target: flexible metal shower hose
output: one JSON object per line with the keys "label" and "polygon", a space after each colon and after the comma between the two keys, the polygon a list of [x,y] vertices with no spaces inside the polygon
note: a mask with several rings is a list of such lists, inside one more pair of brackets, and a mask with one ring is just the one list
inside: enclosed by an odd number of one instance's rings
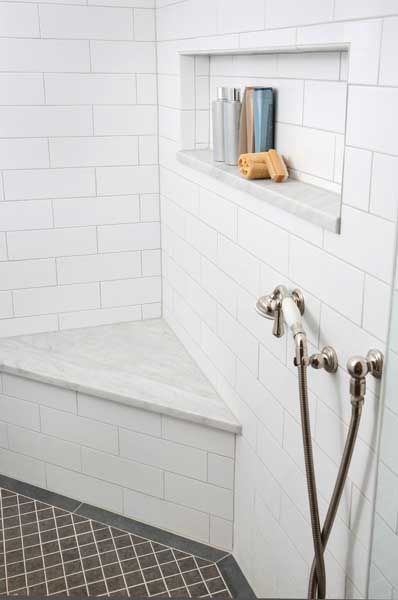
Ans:
{"label": "flexible metal shower hose", "polygon": [[[342,458],[338,474],[321,535],[323,551],[324,552],[326,548],[335,519],[346,481],[354,449],[360,423],[364,398],[360,397],[357,399],[352,399],[352,407],[350,425]],[[314,559],[311,570],[308,594],[308,598],[311,600],[325,597],[320,595],[321,590],[318,581],[318,575],[316,567],[316,559]]]}
{"label": "flexible metal shower hose", "polygon": [[[314,550],[315,554],[314,565],[314,570],[316,574],[316,581],[318,592],[318,598],[324,599],[326,594],[326,574],[324,560],[324,549],[322,539],[318,504],[314,464],[312,447],[311,430],[308,401],[307,368],[305,364],[298,364],[298,370],[300,405],[305,465],[312,531]],[[316,597],[308,595],[311,599]]]}

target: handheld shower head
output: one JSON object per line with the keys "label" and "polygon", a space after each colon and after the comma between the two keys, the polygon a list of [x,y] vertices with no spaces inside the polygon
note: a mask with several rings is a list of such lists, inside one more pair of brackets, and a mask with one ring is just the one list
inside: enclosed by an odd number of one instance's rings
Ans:
{"label": "handheld shower head", "polygon": [[292,297],[285,297],[282,302],[282,309],[285,322],[287,326],[292,332],[294,337],[298,333],[304,333],[302,322],[302,315],[296,303]]}

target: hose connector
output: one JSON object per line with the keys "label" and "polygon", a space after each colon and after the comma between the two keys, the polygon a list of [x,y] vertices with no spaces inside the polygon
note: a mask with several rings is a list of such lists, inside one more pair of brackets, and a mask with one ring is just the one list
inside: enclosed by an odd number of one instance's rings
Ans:
{"label": "hose connector", "polygon": [[347,363],[347,369],[351,377],[350,384],[351,404],[363,404],[366,393],[366,377],[369,374],[378,379],[382,378],[384,359],[383,353],[377,350],[370,350],[365,358],[360,356],[355,356],[350,358]]}

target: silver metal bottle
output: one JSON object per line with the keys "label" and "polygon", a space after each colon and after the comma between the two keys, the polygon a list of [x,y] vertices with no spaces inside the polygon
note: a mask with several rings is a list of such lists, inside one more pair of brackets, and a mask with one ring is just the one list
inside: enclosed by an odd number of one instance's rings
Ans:
{"label": "silver metal bottle", "polygon": [[224,110],[227,98],[227,89],[223,87],[217,87],[217,99],[213,101],[212,106],[213,139],[213,160],[219,162],[224,162]]}
{"label": "silver metal bottle", "polygon": [[239,157],[239,140],[240,118],[241,109],[242,105],[240,99],[240,88],[230,88],[229,90],[227,102],[225,103],[224,114],[224,147],[225,163],[231,165],[237,165]]}

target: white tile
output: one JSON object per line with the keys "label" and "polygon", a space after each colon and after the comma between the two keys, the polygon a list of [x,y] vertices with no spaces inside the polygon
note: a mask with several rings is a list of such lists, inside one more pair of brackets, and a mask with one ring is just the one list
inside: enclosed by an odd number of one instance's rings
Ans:
{"label": "white tile", "polygon": [[[394,108],[398,100],[398,89],[390,88],[358,86],[351,86],[348,99],[347,144],[390,154],[398,154],[398,123]],[[368,127],[362,127],[365,119]],[[382,105],[383,111],[379,110]]]}
{"label": "white tile", "polygon": [[214,454],[208,453],[208,482],[217,486],[227,488],[232,490],[234,485],[234,463],[233,459],[228,458]]}
{"label": "white tile", "polygon": [[4,448],[9,448],[8,431],[9,427],[6,423],[2,423],[0,427],[0,446]]}
{"label": "white tile", "polygon": [[160,436],[161,432],[161,419],[160,415],[143,410],[109,401],[99,398],[82,394],[78,394],[78,411],[79,415],[89,418],[120,426],[129,429],[154,436]]}
{"label": "white tile", "polygon": [[377,499],[376,511],[379,514],[392,530],[396,530],[398,522],[398,475],[394,473],[381,461],[379,465],[379,473]]}
{"label": "white tile", "polygon": [[13,39],[9,38],[0,40],[0,71],[7,71],[36,72],[48,71],[55,72],[88,72],[90,69],[90,64],[89,45],[87,41],[73,40]]}
{"label": "white tile", "polygon": [[140,219],[140,206],[138,194],[128,196],[113,196],[86,198],[65,198],[53,200],[54,220],[55,227],[64,227],[94,225],[106,225],[138,222]]}
{"label": "white tile", "polygon": [[356,18],[362,18],[379,16],[393,14],[396,12],[396,4],[394,0],[381,0],[376,3],[371,0],[336,0],[335,7],[335,18],[341,19]]}
{"label": "white tile", "polygon": [[137,74],[136,78],[137,82],[137,104],[157,104],[157,79],[155,75],[147,74]]}
{"label": "white tile", "polygon": [[128,279],[101,283],[101,301],[103,307],[111,307],[131,305],[158,302],[161,297],[161,282],[160,277],[144,277],[142,278]]}
{"label": "white tile", "polygon": [[365,282],[363,316],[363,327],[372,334],[384,341],[387,339],[389,323],[390,291],[390,286],[373,277],[366,275]]}
{"label": "white tile", "polygon": [[265,260],[274,267],[279,270],[286,273],[288,265],[288,234],[271,223],[260,218],[246,211],[240,209],[238,219],[238,243],[248,250],[261,260]]}
{"label": "white tile", "polygon": [[228,457],[233,457],[235,440],[234,435],[220,430],[216,430],[193,423],[169,417],[164,417],[163,422],[163,437],[171,441],[177,442],[181,444],[194,447]]}
{"label": "white tile", "polygon": [[394,598],[393,592],[393,588],[388,581],[374,564],[371,564],[370,568],[369,583],[369,596],[375,599],[380,600],[393,597]]}
{"label": "white tile", "polygon": [[[191,244],[202,254],[214,262],[217,260],[217,231],[193,216],[183,212],[184,216],[186,216],[186,226],[185,239]],[[172,219],[170,219],[171,223],[170,227],[172,228]]]}
{"label": "white tile", "polygon": [[[276,145],[278,150],[283,156],[286,161],[288,167],[301,172],[328,180],[334,180],[335,135],[333,133],[320,130],[300,127],[288,124],[279,124],[276,136]],[[311,149],[317,147],[317,152],[313,153]]]}
{"label": "white tile", "polygon": [[227,310],[232,314],[236,314],[237,300],[237,294],[238,288],[236,283],[226,275],[212,263],[209,261],[202,259],[201,266],[201,283],[205,290],[212,296]]}
{"label": "white tile", "polygon": [[[341,235],[336,235],[325,231],[325,250],[345,260],[365,271],[378,277],[387,282],[392,281],[392,259],[395,236],[395,225],[376,216],[371,215],[347,206],[342,206],[342,222]],[[382,255],[374,251],[375,247],[384,248]],[[355,238],[355,244],[352,243]],[[368,244],[370,239],[372,243]]]}
{"label": "white tile", "polygon": [[246,33],[241,33],[239,37],[240,45],[241,48],[259,48],[272,47],[281,48],[295,45],[296,41],[296,31],[294,27],[290,28],[262,31],[253,31]]}
{"label": "white tile", "polygon": [[92,135],[92,122],[91,109],[85,106],[75,107],[45,106],[31,106],[3,107],[0,107],[0,131],[1,137],[40,137],[70,135],[68,136],[88,135]]}
{"label": "white tile", "polygon": [[0,235],[0,261],[3,261],[7,259],[7,252],[6,235],[3,231]]}
{"label": "white tile", "polygon": [[373,544],[373,560],[375,564],[385,576],[392,585],[397,586],[398,582],[398,578],[396,568],[396,563],[395,559],[398,551],[398,537],[394,531],[390,529],[386,523],[376,514],[374,529],[375,532]]}
{"label": "white tile", "polygon": [[138,164],[138,139],[133,136],[106,136],[108,137],[77,138],[60,138],[50,140],[49,146],[51,165],[54,167],[79,167],[100,166],[123,165],[131,165]]}
{"label": "white tile", "polygon": [[219,232],[232,239],[236,239],[237,215],[237,207],[220,196],[214,194],[202,188],[200,190],[200,197],[199,214],[201,218],[212,227],[218,230]]}
{"label": "white tile", "polygon": [[379,83],[382,85],[398,86],[398,76],[396,71],[394,58],[398,51],[398,46],[396,32],[398,25],[398,17],[384,19],[383,25],[382,46],[381,50],[380,71]]}
{"label": "white tile", "polygon": [[113,426],[94,420],[62,412],[48,408],[41,408],[41,428],[42,432],[59,438],[113,454],[118,454],[118,443],[117,428]]}
{"label": "white tile", "polygon": [[95,184],[94,171],[91,169],[54,169],[10,171],[4,172],[4,187],[6,199],[15,200],[33,199],[59,197],[77,197],[92,196],[95,192]]}
{"label": "white tile", "polygon": [[156,136],[139,136],[139,163],[142,165],[149,165],[158,164],[158,145]]}
{"label": "white tile", "polygon": [[236,390],[240,397],[269,430],[278,441],[282,442],[283,430],[284,414],[282,406],[252,373],[239,360],[237,364],[236,386]]}
{"label": "white tile", "polygon": [[0,322],[0,337],[9,337],[21,335],[53,331],[58,330],[58,320],[56,315],[43,315],[45,316],[25,317],[21,318],[3,319]]}
{"label": "white tile", "polygon": [[123,429],[120,429],[120,455],[127,458],[163,469],[205,481],[207,472],[207,457],[206,452],[166,440],[144,435]]}
{"label": "white tile", "polygon": [[68,469],[81,471],[80,447],[74,444],[35,432],[13,426],[9,426],[8,430],[9,436],[9,449],[19,454],[23,454],[42,461],[60,466]]}
{"label": "white tile", "polygon": [[396,474],[398,475],[398,461],[396,451],[396,434],[398,423],[398,415],[387,408],[385,411],[383,421],[383,434],[381,440],[381,453],[382,459],[385,465]]}
{"label": "white tile", "polygon": [[95,506],[101,507],[113,512],[119,513],[123,513],[123,493],[122,488],[79,473],[74,472],[58,467],[51,465],[46,465],[47,489],[63,495],[74,498]]}
{"label": "white tile", "polygon": [[9,257],[12,259],[28,259],[55,256],[63,256],[95,253],[97,249],[95,228],[71,228],[65,229],[17,232],[8,234],[8,241]]}
{"label": "white tile", "polygon": [[46,487],[45,467],[43,463],[32,458],[14,453],[4,449],[0,449],[0,457],[2,461],[2,471],[3,475],[7,476],[44,488]]}
{"label": "white tile", "polygon": [[52,214],[51,203],[48,199],[41,201],[7,202],[0,202],[0,220],[2,228],[6,231],[14,231],[30,229],[44,229],[52,227]]}
{"label": "white tile", "polygon": [[[364,274],[357,268],[353,267],[322,250],[316,248],[296,238],[291,238],[290,275],[294,281],[299,281],[302,286],[307,289],[317,297],[332,306],[355,322],[361,323],[362,299],[364,280]],[[341,297],[340,289],[345,289],[348,293],[345,299]],[[328,277],[319,277],[319,273],[327,273]],[[344,257],[349,256],[349,251]]]}
{"label": "white tile", "polygon": [[396,220],[397,214],[397,207],[398,187],[395,175],[398,165],[398,158],[396,157],[374,153],[373,158],[373,163],[372,180],[370,202],[370,210],[371,212],[387,219]]}
{"label": "white tile", "polygon": [[165,168],[161,168],[160,172],[161,182],[161,190],[162,194],[172,200],[184,209],[194,214],[199,214],[199,187],[190,181]]}
{"label": "white tile", "polygon": [[221,488],[199,481],[171,473],[165,473],[165,499],[186,506],[227,519],[232,520],[233,516],[233,497],[231,491]]}
{"label": "white tile", "polygon": [[370,548],[371,546],[373,527],[374,506],[359,490],[354,484],[352,487],[352,493],[350,517],[350,529],[354,531],[355,536],[363,543],[366,548]]}
{"label": "white tile", "polygon": [[276,0],[272,0],[267,4],[266,19],[266,27],[270,28],[313,23],[331,20],[333,13],[333,4],[332,0],[326,0],[320,3],[315,0],[304,0],[299,6],[292,0],[285,1],[283,5]]}
{"label": "white tile", "polygon": [[260,265],[259,261],[250,254],[223,236],[220,236],[218,243],[218,263],[219,267],[235,280],[241,286],[255,294],[259,293]]}
{"label": "white tile", "polygon": [[59,319],[60,329],[72,329],[84,327],[93,327],[97,326],[123,322],[127,322],[139,320],[143,318],[140,305],[130,307],[107,309],[100,309],[69,313],[60,314]]}
{"label": "white tile", "polygon": [[22,4],[10,2],[3,2],[0,8],[0,36],[27,38],[40,37],[38,13],[36,6],[29,4]]}
{"label": "white tile", "polygon": [[147,105],[137,105],[133,106],[94,106],[94,132],[96,136],[101,135],[107,136],[112,135],[154,135],[157,133],[156,128],[156,107]]}
{"label": "white tile", "polygon": [[279,77],[288,77],[303,79],[314,79],[335,80],[339,80],[340,62],[340,58],[337,52],[324,53],[312,52],[310,53],[298,53],[280,54],[278,57],[278,73]]}
{"label": "white tile", "polygon": [[129,40],[133,38],[133,30],[132,13],[129,9],[89,6],[75,6],[43,4],[40,8],[40,28],[42,37],[75,39]]}
{"label": "white tile", "polygon": [[264,28],[265,10],[265,4],[263,0],[254,0],[250,6],[250,10],[238,0],[220,0],[217,4],[218,30],[219,34],[234,32],[255,30]]}
{"label": "white tile", "polygon": [[235,382],[236,370],[236,357],[232,352],[208,327],[203,324],[202,327],[202,348],[204,352],[214,365],[232,386]]}
{"label": "white tile", "polygon": [[99,287],[97,283],[85,283],[73,285],[19,290],[14,292],[14,310],[16,316],[28,316],[33,315],[48,314],[52,312],[60,312],[98,308],[100,303]]}
{"label": "white tile", "polygon": [[247,367],[256,375],[258,374],[258,361],[259,351],[258,342],[254,336],[250,333],[223,309],[219,308],[217,315],[217,332],[221,339]]}
{"label": "white tile", "polygon": [[306,81],[304,88],[304,108],[303,125],[307,127],[312,127],[340,133],[344,133],[345,129],[346,100],[347,94],[347,87],[345,83],[339,82]]}
{"label": "white tile", "polygon": [[158,223],[141,223],[139,224],[113,225],[99,227],[98,234],[98,244],[100,252],[108,252],[129,251],[151,249],[156,249],[160,247],[160,235]]}
{"label": "white tile", "polygon": [[7,374],[3,374],[3,387],[4,391],[7,395],[39,404],[64,411],[76,413],[77,409],[76,400],[76,394],[74,391],[56,387],[24,378]]}
{"label": "white tile", "polygon": [[209,516],[201,512],[177,505],[171,502],[167,502],[163,500],[126,490],[125,495],[125,514],[131,518],[154,525],[190,538],[209,543]]}
{"label": "white tile", "polygon": [[152,467],[128,460],[123,459],[86,448],[82,448],[82,468],[83,472],[90,476],[118,485],[122,487],[132,489],[143,493],[161,497],[163,494],[163,474],[161,470]]}
{"label": "white tile", "polygon": [[155,26],[155,11],[150,9],[142,9],[138,8],[134,10],[134,39],[138,41],[152,41],[156,39]]}
{"label": "white tile", "polygon": [[98,195],[104,195],[146,193],[158,193],[158,170],[156,166],[123,167],[100,167],[96,169],[97,175]]}
{"label": "white tile", "polygon": [[142,318],[145,319],[154,319],[161,318],[162,316],[162,305],[159,301],[159,303],[155,303],[147,304],[142,306]]}
{"label": "white tile", "polygon": [[210,544],[215,546],[221,548],[228,550],[232,550],[233,546],[233,524],[229,521],[210,515]]}
{"label": "white tile", "polygon": [[65,284],[90,282],[138,277],[141,275],[141,257],[139,252],[127,252],[125,253],[101,254],[96,255],[73,257],[65,257],[57,259],[57,264],[58,284],[61,285]]}
{"label": "white tile", "polygon": [[144,250],[142,253],[142,273],[144,277],[161,275],[161,259],[160,250]]}
{"label": "white tile", "polygon": [[11,292],[0,292],[0,318],[5,319],[3,318],[11,317],[13,314],[13,305]]}
{"label": "white tile", "polygon": [[36,404],[12,397],[11,396],[1,395],[0,398],[0,419],[6,422],[28,428],[34,430],[40,430],[40,425],[39,408]]}
{"label": "white tile", "polygon": [[48,145],[47,140],[43,139],[4,139],[0,141],[0,167],[3,169],[18,169],[41,168],[45,168],[49,167]]}
{"label": "white tile", "polygon": [[126,74],[96,74],[88,73],[84,74],[52,73],[46,73],[44,76],[46,95],[46,100],[48,104],[60,104],[64,105],[73,104],[135,104],[137,96],[136,91],[136,79],[134,75]]}
{"label": "white tile", "polygon": [[140,197],[141,217],[141,221],[159,221],[160,217],[159,195],[155,194],[141,194]]}
{"label": "white tile", "polygon": [[89,6],[91,4],[101,5],[104,4],[108,6],[120,6],[124,7],[128,6],[133,8],[137,7],[142,8],[154,8],[155,4],[155,0],[89,0],[88,2]]}
{"label": "white tile", "polygon": [[353,148],[347,146],[345,150],[344,180],[343,183],[343,203],[367,211],[369,205],[370,183],[372,172],[372,154],[370,151]]}
{"label": "white tile", "polygon": [[48,286],[56,284],[56,274],[54,261],[49,259],[41,260],[17,261],[0,262],[0,289],[8,289],[29,288],[39,286]]}
{"label": "white tile", "polygon": [[94,41],[90,43],[91,51],[93,72],[106,73],[156,73],[155,45],[151,42],[108,42]]}

